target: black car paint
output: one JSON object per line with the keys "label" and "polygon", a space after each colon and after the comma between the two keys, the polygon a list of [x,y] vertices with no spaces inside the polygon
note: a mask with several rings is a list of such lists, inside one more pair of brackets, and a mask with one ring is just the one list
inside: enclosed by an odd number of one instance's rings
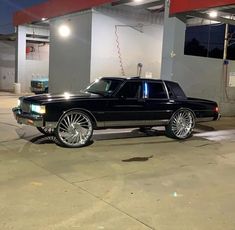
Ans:
{"label": "black car paint", "polygon": [[[124,126],[126,127],[141,126],[137,125],[128,124],[128,121],[164,120],[169,121],[173,114],[178,110],[182,108],[186,108],[194,112],[196,118],[208,118],[217,119],[219,115],[215,108],[217,107],[217,103],[212,101],[193,98],[188,98],[183,94],[178,96],[174,94],[174,89],[171,88],[171,82],[159,80],[134,78],[128,79],[118,78],[122,82],[117,90],[110,95],[99,95],[85,92],[70,96],[66,98],[64,95],[53,95],[47,94],[22,98],[25,103],[31,104],[46,105],[46,114],[42,115],[45,126],[47,122],[58,122],[61,116],[68,111],[76,109],[83,111],[90,116],[94,124],[94,128],[109,128],[115,126],[111,123],[117,121],[123,122],[127,121],[125,125],[116,125],[121,127]],[[155,82],[160,82],[166,86],[166,93],[168,94],[168,98],[161,99],[156,99],[144,98],[143,91],[139,98],[123,98],[118,96],[118,93],[124,84],[131,81],[132,82],[141,82],[142,84],[154,81]],[[169,87],[173,91],[169,95]],[[175,87],[177,87],[177,83],[174,83]]]}

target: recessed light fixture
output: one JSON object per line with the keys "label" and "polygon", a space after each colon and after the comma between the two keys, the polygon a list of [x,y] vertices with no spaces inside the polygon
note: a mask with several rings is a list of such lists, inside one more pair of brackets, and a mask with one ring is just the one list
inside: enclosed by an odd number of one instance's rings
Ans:
{"label": "recessed light fixture", "polygon": [[217,18],[218,16],[218,12],[216,11],[210,11],[209,14],[210,18]]}
{"label": "recessed light fixture", "polygon": [[65,38],[70,36],[71,32],[71,31],[69,26],[64,24],[65,25],[61,25],[59,28],[59,32],[60,36]]}

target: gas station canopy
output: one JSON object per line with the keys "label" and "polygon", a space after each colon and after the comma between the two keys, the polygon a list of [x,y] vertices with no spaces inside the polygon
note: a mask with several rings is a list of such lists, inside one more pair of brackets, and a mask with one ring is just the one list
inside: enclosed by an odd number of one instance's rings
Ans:
{"label": "gas station canopy", "polygon": [[[125,4],[125,5],[129,5],[134,7],[138,7],[142,6],[146,9],[151,9],[151,7],[164,5],[164,0],[138,0],[138,2],[134,0],[94,0],[90,1],[84,0],[48,0],[47,2],[16,12],[13,20],[14,26],[41,21],[43,19],[48,19],[92,8],[107,4],[111,4],[113,6]],[[205,12],[211,9],[215,9],[231,15],[235,13],[235,0],[169,0],[170,6],[170,15],[178,17],[183,16],[189,15],[190,16],[209,19],[209,15]],[[228,17],[226,18],[223,14],[215,20],[230,24],[235,24],[234,20]]]}

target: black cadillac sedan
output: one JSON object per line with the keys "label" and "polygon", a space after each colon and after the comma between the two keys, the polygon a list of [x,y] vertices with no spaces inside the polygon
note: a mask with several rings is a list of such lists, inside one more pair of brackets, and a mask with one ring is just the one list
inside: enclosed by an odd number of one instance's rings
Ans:
{"label": "black cadillac sedan", "polygon": [[110,78],[101,78],[97,80],[89,86],[83,91],[76,94],[65,93],[62,95],[56,95],[46,94],[19,98],[18,107],[13,109],[14,116],[19,124],[31,125],[37,127],[39,131],[45,134],[54,134],[59,142],[64,146],[69,147],[80,147],[86,145],[92,137],[94,129],[117,128],[128,128],[132,127],[149,128],[156,126],[165,126],[167,136],[178,139],[185,139],[191,136],[196,122],[216,120],[220,117],[217,103],[212,101],[192,98],[188,98],[178,84],[174,82],[159,80],[136,78]]}

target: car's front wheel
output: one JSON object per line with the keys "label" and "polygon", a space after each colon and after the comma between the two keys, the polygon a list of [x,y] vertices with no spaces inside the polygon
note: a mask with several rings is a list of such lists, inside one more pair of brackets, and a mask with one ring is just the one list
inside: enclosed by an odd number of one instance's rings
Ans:
{"label": "car's front wheel", "polygon": [[178,111],[172,116],[172,117],[169,123],[166,127],[166,135],[173,138],[178,139],[185,139],[191,136],[194,128],[195,126],[195,117],[193,113],[190,110],[186,109],[182,109]]}
{"label": "car's front wheel", "polygon": [[58,140],[63,146],[75,148],[76,147],[80,147],[84,146],[88,144],[92,136],[93,132],[93,127],[92,122],[89,116],[83,112],[75,110],[66,113],[61,117],[58,123],[57,127],[55,131],[55,134]]}

